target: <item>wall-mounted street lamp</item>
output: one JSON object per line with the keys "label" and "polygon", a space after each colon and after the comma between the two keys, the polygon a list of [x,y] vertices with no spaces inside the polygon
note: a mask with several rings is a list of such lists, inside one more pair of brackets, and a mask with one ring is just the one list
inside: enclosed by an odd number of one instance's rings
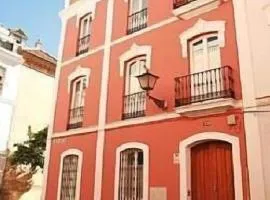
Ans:
{"label": "wall-mounted street lamp", "polygon": [[149,94],[150,91],[154,89],[156,83],[159,78],[158,76],[152,74],[147,70],[146,72],[138,76],[135,77],[137,77],[140,84],[140,87],[147,92],[147,97],[148,95],[149,99],[153,100],[153,101],[158,107],[162,109],[166,109],[167,107],[167,102],[165,100],[161,100],[154,97]]}

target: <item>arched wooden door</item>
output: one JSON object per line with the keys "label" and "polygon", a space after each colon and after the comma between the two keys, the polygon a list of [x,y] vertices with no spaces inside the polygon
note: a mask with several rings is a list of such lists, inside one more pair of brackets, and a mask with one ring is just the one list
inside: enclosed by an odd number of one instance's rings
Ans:
{"label": "arched wooden door", "polygon": [[199,144],[191,148],[191,200],[234,200],[234,179],[233,174],[232,151],[232,147],[230,143],[219,141],[212,141]]}

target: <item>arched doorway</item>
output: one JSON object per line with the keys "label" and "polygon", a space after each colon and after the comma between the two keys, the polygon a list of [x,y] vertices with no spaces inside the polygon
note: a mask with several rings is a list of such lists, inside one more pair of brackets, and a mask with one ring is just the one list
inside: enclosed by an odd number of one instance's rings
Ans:
{"label": "arched doorway", "polygon": [[[179,145],[179,150],[180,166],[179,170],[180,176],[180,200],[194,200],[194,198],[191,198],[192,192],[192,154],[200,148],[206,148],[202,145],[207,145],[208,142],[213,143],[219,142],[225,145],[223,148],[229,148],[231,159],[233,175],[233,185],[232,183],[233,191],[233,200],[243,200],[243,186],[241,161],[240,148],[239,138],[235,136],[229,134],[218,132],[205,132],[201,133],[195,134],[181,141]],[[203,169],[211,171],[211,166],[207,166]],[[220,148],[218,144],[215,148],[217,152]],[[223,199],[214,198],[214,200],[223,200]],[[221,155],[216,158],[220,159]],[[214,149],[214,146],[210,148]],[[207,198],[206,198],[208,200],[212,200]],[[224,200],[227,200],[226,197]],[[204,152],[203,155],[204,158]]]}
{"label": "arched doorway", "polygon": [[226,142],[220,141],[209,141],[207,142],[199,143],[191,148],[191,189],[190,194],[192,200],[234,200],[234,177],[233,173],[232,150],[232,145]]}

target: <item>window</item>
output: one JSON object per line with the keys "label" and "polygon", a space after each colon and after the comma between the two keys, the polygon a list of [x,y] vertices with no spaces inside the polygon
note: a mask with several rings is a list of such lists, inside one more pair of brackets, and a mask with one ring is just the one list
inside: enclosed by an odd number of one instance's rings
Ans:
{"label": "window", "polygon": [[191,72],[194,73],[216,68],[221,67],[220,50],[218,39],[218,37],[215,34],[211,35],[207,35],[201,38],[196,39],[190,42],[190,60]]}
{"label": "window", "polygon": [[73,80],[71,87],[72,87],[71,96],[70,111],[69,116],[69,120],[68,129],[72,129],[82,127],[83,121],[85,97],[86,82],[86,78],[87,77],[83,76]]}
{"label": "window", "polygon": [[77,56],[78,55],[88,52],[90,44],[91,28],[91,14],[89,13],[80,19],[79,40],[78,38]]}
{"label": "window", "polygon": [[75,200],[76,198],[76,192],[77,182],[78,176],[77,178],[78,172],[78,164],[79,156],[77,155],[68,155],[64,157],[62,165],[62,172],[61,185],[60,196],[60,200]]}
{"label": "window", "polygon": [[135,58],[128,62],[127,64],[125,78],[125,87],[124,106],[123,117],[121,118],[126,119],[131,118],[140,117],[145,115],[146,103],[146,92],[141,89],[137,76],[142,74],[147,71],[146,70],[146,61],[145,56],[142,56]]}
{"label": "window", "polygon": [[217,34],[208,34],[189,41],[189,46],[190,74],[180,77],[176,78],[176,89],[175,87],[176,95],[176,106],[181,106],[189,104],[215,99],[224,98],[234,98],[233,79],[233,72],[231,66],[221,66],[221,60],[220,45],[219,38]]}
{"label": "window", "polygon": [[144,170],[143,172],[144,164],[144,155],[142,150],[140,149],[133,148],[131,149],[127,149],[121,152],[120,155],[120,168],[119,179],[118,200],[124,200],[128,199],[137,200],[142,200],[143,198],[144,191],[143,190],[143,184]]}
{"label": "window", "polygon": [[5,76],[5,72],[6,72],[5,68],[4,68],[0,66],[0,96],[2,94],[3,90]]}
{"label": "window", "polygon": [[140,30],[147,27],[147,0],[130,0],[129,3],[129,9],[128,24],[128,28],[127,33],[130,34]]}

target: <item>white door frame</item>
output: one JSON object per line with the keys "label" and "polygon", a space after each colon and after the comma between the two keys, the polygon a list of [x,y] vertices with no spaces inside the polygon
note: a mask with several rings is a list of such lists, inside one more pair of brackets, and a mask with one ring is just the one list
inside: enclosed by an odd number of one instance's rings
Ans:
{"label": "white door frame", "polygon": [[180,142],[179,146],[180,166],[180,200],[191,200],[191,196],[188,196],[188,192],[191,188],[191,172],[190,168],[191,164],[191,160],[190,151],[192,147],[198,144],[203,142],[216,140],[230,143],[232,146],[232,156],[234,175],[234,184],[235,196],[235,200],[243,200],[243,184],[241,164],[240,153],[240,147],[239,140],[237,137],[229,135],[224,133],[216,132],[205,132],[203,133],[196,134]]}

